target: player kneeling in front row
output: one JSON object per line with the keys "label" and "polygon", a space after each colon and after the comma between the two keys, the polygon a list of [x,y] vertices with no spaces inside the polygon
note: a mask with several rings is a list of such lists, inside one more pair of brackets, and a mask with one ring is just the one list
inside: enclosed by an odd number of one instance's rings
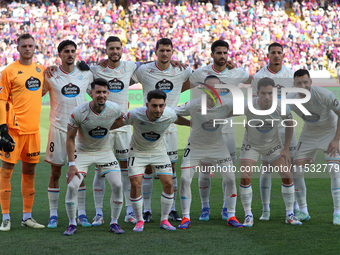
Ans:
{"label": "player kneeling in front row", "polygon": [[87,173],[88,167],[92,164],[96,164],[102,176],[106,177],[112,189],[110,202],[111,208],[111,216],[110,231],[119,234],[125,233],[117,223],[122,208],[123,198],[122,191],[121,174],[118,162],[113,153],[108,139],[109,131],[116,119],[121,118],[121,111],[119,105],[106,100],[109,93],[107,81],[101,78],[97,78],[91,84],[90,96],[94,99],[77,107],[73,110],[69,120],[66,145],[69,164],[69,168],[66,176],[68,185],[65,201],[67,214],[69,218],[69,226],[63,235],[73,235],[76,231],[76,214],[78,190],[80,185]]}
{"label": "player kneeling in front row", "polygon": [[[245,106],[245,114],[249,123],[246,130],[241,150],[240,159],[241,181],[239,190],[241,199],[245,213],[245,221],[243,225],[246,227],[253,227],[253,215],[251,209],[252,197],[251,176],[253,168],[256,165],[259,155],[263,155],[263,158],[268,161],[271,167],[277,167],[282,180],[282,194],[286,208],[286,223],[294,225],[301,225],[302,223],[295,217],[293,212],[294,200],[294,186],[290,171],[290,160],[289,147],[293,132],[293,125],[292,116],[288,107],[286,116],[281,115],[280,101],[278,101],[275,111],[267,115],[258,115],[253,113],[249,110],[249,106]],[[253,108],[256,110],[269,110],[272,108],[273,98],[277,97],[276,93],[273,94],[275,83],[271,78],[261,78],[258,83],[258,97],[253,98]],[[285,120],[285,143],[283,148],[279,137],[278,128],[279,120]]]}
{"label": "player kneeling in front row", "polygon": [[163,190],[161,198],[161,219],[160,228],[167,230],[177,230],[168,222],[168,216],[170,212],[174,197],[172,181],[172,170],[171,163],[166,150],[163,137],[164,133],[171,123],[190,126],[190,121],[178,116],[173,109],[166,107],[165,101],[167,96],[163,90],[151,90],[147,95],[147,100],[146,107],[140,107],[135,109],[124,115],[122,119],[118,119],[114,125],[114,128],[118,128],[124,125],[132,125],[134,129],[131,141],[131,147],[129,151],[128,166],[128,173],[131,184],[131,191],[130,196],[134,213],[138,222],[132,231],[142,232],[144,228],[144,224],[142,212],[143,200],[141,193],[142,180],[146,166],[151,165],[153,171],[159,178],[163,186]]}

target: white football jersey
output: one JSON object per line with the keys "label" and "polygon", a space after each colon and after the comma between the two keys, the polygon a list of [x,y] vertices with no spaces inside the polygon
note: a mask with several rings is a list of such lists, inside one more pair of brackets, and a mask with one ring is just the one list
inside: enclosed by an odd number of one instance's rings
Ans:
{"label": "white football jersey", "polygon": [[101,151],[112,151],[111,144],[110,146],[109,131],[115,120],[121,116],[121,111],[119,105],[111,101],[107,101],[106,104],[105,109],[99,114],[93,111],[90,106],[90,102],[87,102],[75,108],[72,112],[70,116],[68,125],[72,127],[78,127],[78,132],[76,138],[76,150],[88,152]]}
{"label": "white football jersey", "polygon": [[[326,132],[324,130],[336,129],[337,125],[337,115],[333,112],[336,112],[340,107],[339,101],[332,92],[324,88],[315,86],[311,86],[311,97],[309,101],[302,105],[313,115],[306,115],[301,112],[295,105],[290,105],[292,111],[296,112],[304,121],[304,128],[308,128],[309,130]],[[298,93],[290,93],[287,97],[291,99],[300,99]]]}
{"label": "white football jersey", "polygon": [[[282,120],[287,119],[292,119],[292,115],[289,107],[287,105],[286,112],[286,116],[281,116],[281,102],[279,99],[276,109],[272,114],[263,116],[252,113],[247,105],[245,107],[245,114],[247,118],[248,127],[247,128],[246,135],[247,139],[251,145],[265,150],[269,144],[270,144],[275,140],[279,140],[278,127]],[[253,107],[258,110],[262,110],[261,109],[258,103],[259,97],[252,98]],[[239,125],[238,123],[234,125]]]}
{"label": "white football jersey", "polygon": [[53,73],[53,77],[45,79],[47,82],[44,87],[44,91],[48,91],[50,95],[50,119],[51,125],[66,132],[67,130],[67,125],[69,117],[72,111],[75,107],[80,105],[85,102],[87,90],[90,89],[90,85],[93,80],[93,74],[89,71],[80,71],[76,66],[73,72],[69,73],[64,72],[59,66],[56,72]]}
{"label": "white football jersey", "polygon": [[267,77],[273,79],[277,88],[278,88],[278,98],[281,98],[281,88],[284,87],[288,88],[293,87],[294,87],[294,81],[293,79],[294,75],[294,71],[282,65],[282,66],[281,70],[277,73],[272,72],[268,67],[269,66],[265,66],[258,72],[253,76],[254,78],[251,85],[252,85],[252,90],[253,96],[257,96],[257,91],[258,91],[257,87],[258,81],[262,78]]}
{"label": "white football jersey", "polygon": [[120,61],[120,65],[116,68],[112,68],[108,66],[104,68],[98,65],[90,67],[95,79],[96,78],[102,78],[108,81],[109,85],[109,93],[108,100],[116,103],[120,106],[123,113],[128,113],[128,91],[130,83],[130,80],[133,74],[137,67],[135,62],[131,61]]}
{"label": "white football jersey", "polygon": [[[190,82],[192,86],[198,86],[200,81],[201,82],[203,83],[206,77],[210,75],[214,75],[218,77],[221,81],[221,82],[226,84],[229,85],[233,85],[237,86],[241,83],[243,83],[247,81],[249,77],[249,75],[247,72],[240,68],[235,68],[230,70],[226,68],[224,71],[220,72],[216,71],[213,67],[213,65],[209,65],[200,68],[194,71],[190,78]],[[224,125],[222,131],[222,133],[231,133],[235,132],[235,128],[228,126],[230,125]],[[222,89],[221,93],[219,94],[222,96],[229,94],[229,90],[227,89]]]}
{"label": "white football jersey", "polygon": [[222,101],[222,107],[218,100],[216,107],[209,109],[207,106],[207,114],[202,116],[201,110],[202,112],[201,98],[197,98],[191,100],[186,103],[179,106],[174,109],[179,116],[191,116],[191,130],[190,135],[188,140],[188,144],[190,143],[191,148],[205,149],[214,148],[224,148],[225,146],[222,137],[222,124],[214,124],[214,120],[219,119],[225,119],[232,110],[232,100],[228,100]]}
{"label": "white football jersey", "polygon": [[157,66],[156,62],[151,62],[153,63],[144,64],[139,67],[135,72],[133,76],[133,80],[142,84],[143,90],[144,102],[144,106],[147,101],[147,95],[149,91],[156,89],[162,90],[166,93],[167,97],[166,101],[166,105],[171,108],[177,107],[181,92],[183,83],[188,80],[192,72],[191,68],[182,69],[181,71],[179,67],[174,67],[170,64],[169,68],[166,70],[162,70]]}
{"label": "white football jersey", "polygon": [[164,111],[161,117],[155,121],[150,120],[147,115],[147,107],[140,107],[134,109],[123,116],[123,120],[124,124],[129,124],[133,126],[133,133],[131,141],[131,150],[145,154],[149,154],[152,158],[152,154],[161,154],[166,153],[166,149],[163,137],[164,133],[169,126],[171,124],[175,122],[177,118],[176,112],[171,108],[165,107]]}

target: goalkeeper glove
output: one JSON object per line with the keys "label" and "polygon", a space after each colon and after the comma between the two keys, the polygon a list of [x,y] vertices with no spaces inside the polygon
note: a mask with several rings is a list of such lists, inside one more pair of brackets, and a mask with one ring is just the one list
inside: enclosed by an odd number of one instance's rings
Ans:
{"label": "goalkeeper glove", "polygon": [[89,65],[83,60],[77,62],[77,67],[82,71],[89,71],[90,69]]}
{"label": "goalkeeper glove", "polygon": [[1,134],[0,143],[0,150],[2,150],[5,152],[11,152],[13,151],[15,147],[15,143],[13,139],[9,134],[8,132],[8,128],[6,124],[2,124],[1,126],[0,124],[0,136]]}

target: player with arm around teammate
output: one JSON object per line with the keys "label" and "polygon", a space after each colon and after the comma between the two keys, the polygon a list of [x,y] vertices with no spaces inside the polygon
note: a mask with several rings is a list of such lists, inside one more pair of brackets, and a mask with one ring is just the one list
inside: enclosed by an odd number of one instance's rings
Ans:
{"label": "player with arm around teammate", "polygon": [[161,219],[160,228],[167,230],[177,230],[169,223],[168,218],[174,198],[172,182],[172,171],[171,162],[167,154],[164,142],[164,133],[171,123],[190,126],[190,121],[178,116],[173,109],[166,107],[165,101],[167,96],[163,90],[151,90],[147,95],[147,102],[145,107],[136,108],[124,115],[121,121],[120,118],[115,125],[115,129],[125,125],[131,125],[134,127],[130,146],[128,164],[128,171],[131,184],[131,194],[130,194],[133,210],[137,220],[137,223],[133,230],[136,232],[142,232],[144,229],[144,222],[142,213],[143,199],[141,192],[141,188],[142,180],[146,166],[151,165],[153,171],[159,178],[163,186],[163,191],[161,197]]}
{"label": "player with arm around teammate", "polygon": [[110,202],[111,208],[111,216],[110,231],[119,234],[125,233],[118,224],[118,220],[122,207],[123,200],[120,168],[109,143],[108,134],[115,120],[121,117],[120,107],[115,103],[106,100],[109,92],[108,88],[108,84],[106,80],[100,78],[94,80],[91,84],[90,96],[94,99],[77,107],[73,110],[69,120],[67,135],[66,145],[69,164],[69,168],[66,176],[68,185],[65,201],[67,214],[69,219],[69,225],[64,235],[73,235],[76,231],[76,218],[77,196],[79,185],[87,174],[88,168],[91,164],[97,165],[102,175],[106,177],[110,185],[112,190]]}
{"label": "player with arm around teammate", "polygon": [[[340,225],[340,174],[339,163],[340,159],[339,150],[340,128],[340,105],[338,100],[332,92],[324,88],[316,86],[312,86],[312,82],[308,70],[301,69],[294,72],[294,87],[301,88],[308,90],[311,95],[310,100],[302,105],[312,114],[310,115],[305,115],[294,105],[290,108],[299,115],[303,120],[304,124],[297,146],[294,162],[295,165],[293,173],[296,199],[300,208],[300,212],[295,216],[302,221],[308,221],[310,217],[307,207],[306,196],[306,187],[304,179],[304,172],[306,168],[319,167],[313,164],[318,150],[323,150],[327,165],[327,169],[331,179],[331,192],[333,199],[333,204],[334,208],[333,215],[333,225]],[[306,97],[303,93],[290,93],[287,98],[293,99],[297,99]]]}

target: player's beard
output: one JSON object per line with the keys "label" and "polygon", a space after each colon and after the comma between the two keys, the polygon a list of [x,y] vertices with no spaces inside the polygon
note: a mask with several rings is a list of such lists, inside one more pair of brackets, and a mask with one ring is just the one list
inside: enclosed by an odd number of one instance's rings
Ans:
{"label": "player's beard", "polygon": [[122,55],[118,56],[118,59],[113,59],[112,57],[108,57],[110,58],[108,59],[114,63],[118,62],[119,60],[120,62],[121,56]]}
{"label": "player's beard", "polygon": [[72,59],[70,58],[69,58],[68,60],[67,58],[66,64],[69,66],[74,65],[75,60],[73,57],[71,62],[68,61]]}
{"label": "player's beard", "polygon": [[228,60],[223,60],[223,61],[222,63],[221,59],[215,62],[218,66],[225,66],[227,61]]}

